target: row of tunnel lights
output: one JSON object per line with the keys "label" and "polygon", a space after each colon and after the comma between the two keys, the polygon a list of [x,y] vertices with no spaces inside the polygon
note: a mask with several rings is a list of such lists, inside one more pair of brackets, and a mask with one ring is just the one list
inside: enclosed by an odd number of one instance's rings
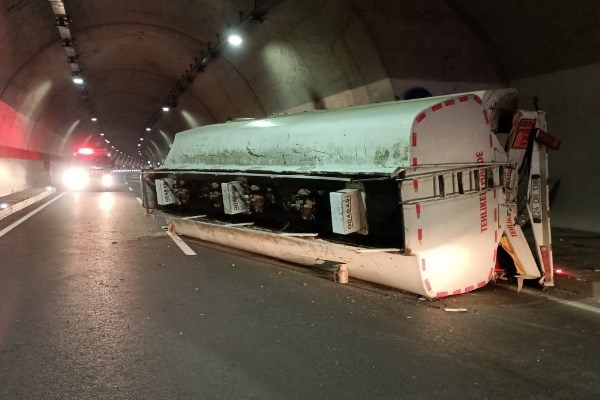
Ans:
{"label": "row of tunnel lights", "polygon": [[[229,34],[227,39],[228,43],[233,46],[236,47],[240,46],[243,42],[242,38],[238,33],[233,32]],[[79,75],[73,75],[73,82],[77,85],[82,85],[85,83],[83,78]],[[162,105],[162,112],[169,112],[171,108],[167,105]],[[98,118],[92,115],[91,120],[93,122],[98,122]],[[120,151],[113,146],[110,147],[124,156],[125,154]],[[152,131],[149,126],[144,129],[148,132]],[[104,139],[106,144],[110,144],[110,141],[108,139]],[[138,153],[143,156],[140,150],[138,148]],[[104,133],[100,133],[100,136],[104,137]],[[141,147],[141,143],[138,143],[137,147]],[[143,138],[140,138],[140,142],[144,140]]]}

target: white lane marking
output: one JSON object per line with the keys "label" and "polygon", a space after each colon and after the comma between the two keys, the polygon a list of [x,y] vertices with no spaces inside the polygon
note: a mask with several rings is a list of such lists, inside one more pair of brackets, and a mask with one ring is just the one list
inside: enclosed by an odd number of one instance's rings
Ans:
{"label": "white lane marking", "polygon": [[197,255],[177,234],[172,232],[168,230],[166,230],[166,232],[183,252],[187,255]]}
{"label": "white lane marking", "polygon": [[561,304],[576,308],[590,312],[600,315],[600,308],[599,308],[574,301],[561,300],[552,296],[548,296],[547,298],[551,300],[555,301]]}
{"label": "white lane marking", "polygon": [[141,204],[143,204],[141,198],[137,197],[136,196],[136,200]]}
{"label": "white lane marking", "polygon": [[131,191],[133,191],[133,188],[131,187],[127,188]]}
{"label": "white lane marking", "polygon": [[53,199],[49,201],[43,205],[32,211],[20,219],[16,221],[2,230],[0,232],[0,237],[4,236],[7,233],[40,211],[65,195],[70,192],[64,192],[59,195]]}
{"label": "white lane marking", "polygon": [[[522,288],[520,292],[533,296],[546,299],[559,304],[575,308],[594,313],[600,315],[600,308],[588,305],[578,302],[570,300],[564,300],[557,297],[526,288]],[[509,289],[510,290],[517,291],[517,288],[513,286],[501,285],[501,286]]]}

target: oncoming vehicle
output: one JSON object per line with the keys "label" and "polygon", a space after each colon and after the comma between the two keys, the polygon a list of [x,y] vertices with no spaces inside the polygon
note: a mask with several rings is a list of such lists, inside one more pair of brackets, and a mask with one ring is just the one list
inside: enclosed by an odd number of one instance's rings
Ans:
{"label": "oncoming vehicle", "polygon": [[79,148],[75,154],[75,158],[70,168],[66,170],[63,176],[63,184],[70,190],[103,189],[109,188],[113,185],[112,166],[110,155],[106,150],[90,148]]}

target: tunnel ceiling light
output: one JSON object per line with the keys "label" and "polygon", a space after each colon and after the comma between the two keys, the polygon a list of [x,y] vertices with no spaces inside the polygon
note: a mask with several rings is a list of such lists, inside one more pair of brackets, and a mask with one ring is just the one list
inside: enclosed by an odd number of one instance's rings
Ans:
{"label": "tunnel ceiling light", "polygon": [[97,122],[98,119],[96,117],[92,117],[91,120],[91,121],[96,122]]}
{"label": "tunnel ceiling light", "polygon": [[100,133],[100,136],[104,136],[104,133]]}
{"label": "tunnel ceiling light", "polygon": [[110,141],[109,140],[105,140],[106,143],[110,143]]}
{"label": "tunnel ceiling light", "polygon": [[136,145],[139,147],[142,145],[140,144]]}
{"label": "tunnel ceiling light", "polygon": [[151,131],[151,129],[152,128],[148,127],[147,126],[146,131]]}
{"label": "tunnel ceiling light", "polygon": [[163,106],[162,109],[164,112],[167,112],[171,109],[167,106]]}
{"label": "tunnel ceiling light", "polygon": [[228,37],[228,41],[232,46],[236,46],[236,47],[241,45],[243,41],[240,35],[233,33],[235,34],[230,34]]}
{"label": "tunnel ceiling light", "polygon": [[141,138],[140,137],[140,141],[143,141],[145,139]]}
{"label": "tunnel ceiling light", "polygon": [[79,77],[80,76],[75,76],[74,78],[73,76],[73,81],[75,84],[82,85],[84,82],[83,78]]}

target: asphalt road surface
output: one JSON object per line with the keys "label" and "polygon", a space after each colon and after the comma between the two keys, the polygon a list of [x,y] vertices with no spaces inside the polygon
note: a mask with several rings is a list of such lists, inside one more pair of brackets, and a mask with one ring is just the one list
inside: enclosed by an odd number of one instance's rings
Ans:
{"label": "asphalt road surface", "polygon": [[[434,301],[352,280],[350,285],[336,285],[328,274],[213,246],[183,238],[196,255],[186,255],[161,227],[164,222],[146,217],[137,198],[140,186],[134,174],[123,174],[113,192],[59,192],[40,203],[0,221],[0,377],[0,399],[472,399],[600,399],[600,309],[557,301],[492,285],[465,295]],[[7,230],[14,223],[45,203],[45,208]],[[445,308],[465,308],[466,312],[451,312]]]}

